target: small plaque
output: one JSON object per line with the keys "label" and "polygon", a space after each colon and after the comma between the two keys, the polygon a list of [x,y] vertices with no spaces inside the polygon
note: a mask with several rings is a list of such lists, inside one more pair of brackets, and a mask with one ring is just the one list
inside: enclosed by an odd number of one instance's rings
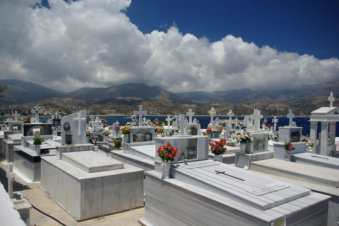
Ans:
{"label": "small plaque", "polygon": [[65,131],[69,131],[70,129],[70,124],[67,122],[65,122],[63,126],[63,128]]}

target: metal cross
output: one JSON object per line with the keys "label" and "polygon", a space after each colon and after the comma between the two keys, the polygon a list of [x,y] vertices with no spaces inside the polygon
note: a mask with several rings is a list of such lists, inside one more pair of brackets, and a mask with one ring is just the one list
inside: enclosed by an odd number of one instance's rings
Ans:
{"label": "metal cross", "polygon": [[230,174],[225,173],[225,171],[219,171],[215,170],[216,174],[221,174],[237,179],[242,181],[246,181],[244,179],[230,175]]}

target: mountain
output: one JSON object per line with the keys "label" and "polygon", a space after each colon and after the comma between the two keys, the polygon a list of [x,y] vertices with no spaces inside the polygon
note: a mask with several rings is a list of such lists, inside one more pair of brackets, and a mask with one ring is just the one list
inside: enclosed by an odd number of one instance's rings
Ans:
{"label": "mountain", "polygon": [[169,101],[177,103],[188,103],[192,101],[181,97],[177,95],[162,89],[156,86],[149,86],[144,84],[138,83],[130,83],[128,84],[116,85],[106,88],[82,88],[75,91],[69,93],[68,96],[75,99],[80,99],[85,100],[89,103],[94,104],[103,104],[113,102],[124,104],[134,104],[139,103],[143,101]]}
{"label": "mountain", "polygon": [[7,87],[3,93],[4,98],[3,99],[3,104],[21,104],[39,101],[46,99],[53,98],[61,98],[66,97],[66,93],[55,91],[57,90],[50,89],[35,83],[28,82],[17,80],[5,79],[7,80],[0,80],[0,87],[5,86]]}
{"label": "mountain", "polygon": [[276,90],[261,90],[241,89],[225,91],[205,92],[188,92],[176,93],[178,95],[196,102],[203,103],[208,103],[212,102],[221,103],[254,103],[258,102],[279,103],[287,103],[291,101],[303,99],[312,99],[318,96],[328,96],[331,91],[334,93],[334,96],[339,96],[339,80],[326,83],[310,86],[304,86],[297,88],[286,89]]}
{"label": "mountain", "polygon": [[3,103],[8,105],[11,104],[20,104],[36,102],[43,102],[45,103],[49,101],[54,102],[57,100],[78,103],[86,103],[87,105],[98,104],[103,104],[111,102],[130,105],[140,103],[143,101],[162,101],[166,102],[168,101],[181,104],[182,103],[188,103],[193,102],[188,99],[183,98],[177,95],[162,89],[156,86],[149,86],[144,84],[136,83],[117,85],[105,88],[83,88],[67,93],[59,92],[34,83],[17,80],[0,80],[0,87],[6,85],[7,87],[3,94]]}
{"label": "mountain", "polygon": [[6,109],[9,111],[13,108],[23,108],[22,104],[27,103],[31,106],[38,104],[43,104],[45,108],[55,111],[70,113],[80,109],[86,108],[98,114],[105,114],[113,109],[118,113],[130,114],[136,106],[141,103],[147,108],[149,112],[164,114],[186,112],[190,107],[198,114],[207,114],[209,107],[214,106],[219,114],[226,114],[231,109],[238,114],[251,114],[254,108],[260,108],[263,114],[270,115],[286,115],[289,109],[293,109],[293,112],[298,115],[309,115],[310,112],[322,106],[328,106],[328,97],[331,90],[337,98],[339,95],[339,80],[312,86],[303,86],[298,88],[279,90],[263,90],[241,89],[226,91],[204,92],[184,92],[175,94],[155,86],[150,86],[139,83],[134,83],[115,85],[105,88],[83,88],[67,93],[59,92],[33,83],[14,80],[0,80],[0,86],[7,85],[7,88],[4,94],[2,110]]}

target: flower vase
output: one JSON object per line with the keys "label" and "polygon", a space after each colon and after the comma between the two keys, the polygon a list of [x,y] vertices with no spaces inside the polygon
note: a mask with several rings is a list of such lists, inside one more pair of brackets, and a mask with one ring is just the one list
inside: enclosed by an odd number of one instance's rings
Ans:
{"label": "flower vase", "polygon": [[41,146],[42,145],[34,145],[34,148],[36,152],[40,154]]}
{"label": "flower vase", "polygon": [[162,162],[161,165],[161,177],[162,179],[166,179],[170,178],[170,172],[171,166],[171,162]]}
{"label": "flower vase", "polygon": [[240,143],[240,153],[243,154],[249,154],[250,152],[250,145],[252,144],[248,143]]}
{"label": "flower vase", "polygon": [[124,142],[126,143],[130,143],[130,134],[124,134]]}
{"label": "flower vase", "polygon": [[223,155],[221,154],[219,155],[214,155],[214,161],[223,162]]}

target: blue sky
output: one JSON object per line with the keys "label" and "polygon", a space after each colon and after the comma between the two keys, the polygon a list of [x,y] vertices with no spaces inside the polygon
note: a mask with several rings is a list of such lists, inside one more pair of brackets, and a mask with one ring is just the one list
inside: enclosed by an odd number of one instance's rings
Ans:
{"label": "blue sky", "polygon": [[288,1],[204,0],[80,0],[76,1],[48,0],[48,7],[39,7],[40,0],[0,0],[0,78],[17,79],[37,83],[61,91],[70,91],[84,87],[107,87],[113,85],[127,83],[141,83],[158,86],[172,92],[199,91],[221,91],[246,88],[255,89],[275,89],[298,88],[305,85],[314,85],[339,80],[339,51],[338,46],[339,0],[308,1],[304,0]]}
{"label": "blue sky", "polygon": [[339,0],[280,0],[278,1],[268,0],[157,0],[135,0],[126,11],[129,18],[143,32],[148,33],[156,29],[165,31],[175,23],[182,33],[191,33],[198,37],[206,37],[211,41],[217,41],[229,34],[240,37],[247,42],[253,42],[259,46],[268,45],[281,51],[296,52],[300,54],[309,54],[321,59],[333,57],[339,58]]}

